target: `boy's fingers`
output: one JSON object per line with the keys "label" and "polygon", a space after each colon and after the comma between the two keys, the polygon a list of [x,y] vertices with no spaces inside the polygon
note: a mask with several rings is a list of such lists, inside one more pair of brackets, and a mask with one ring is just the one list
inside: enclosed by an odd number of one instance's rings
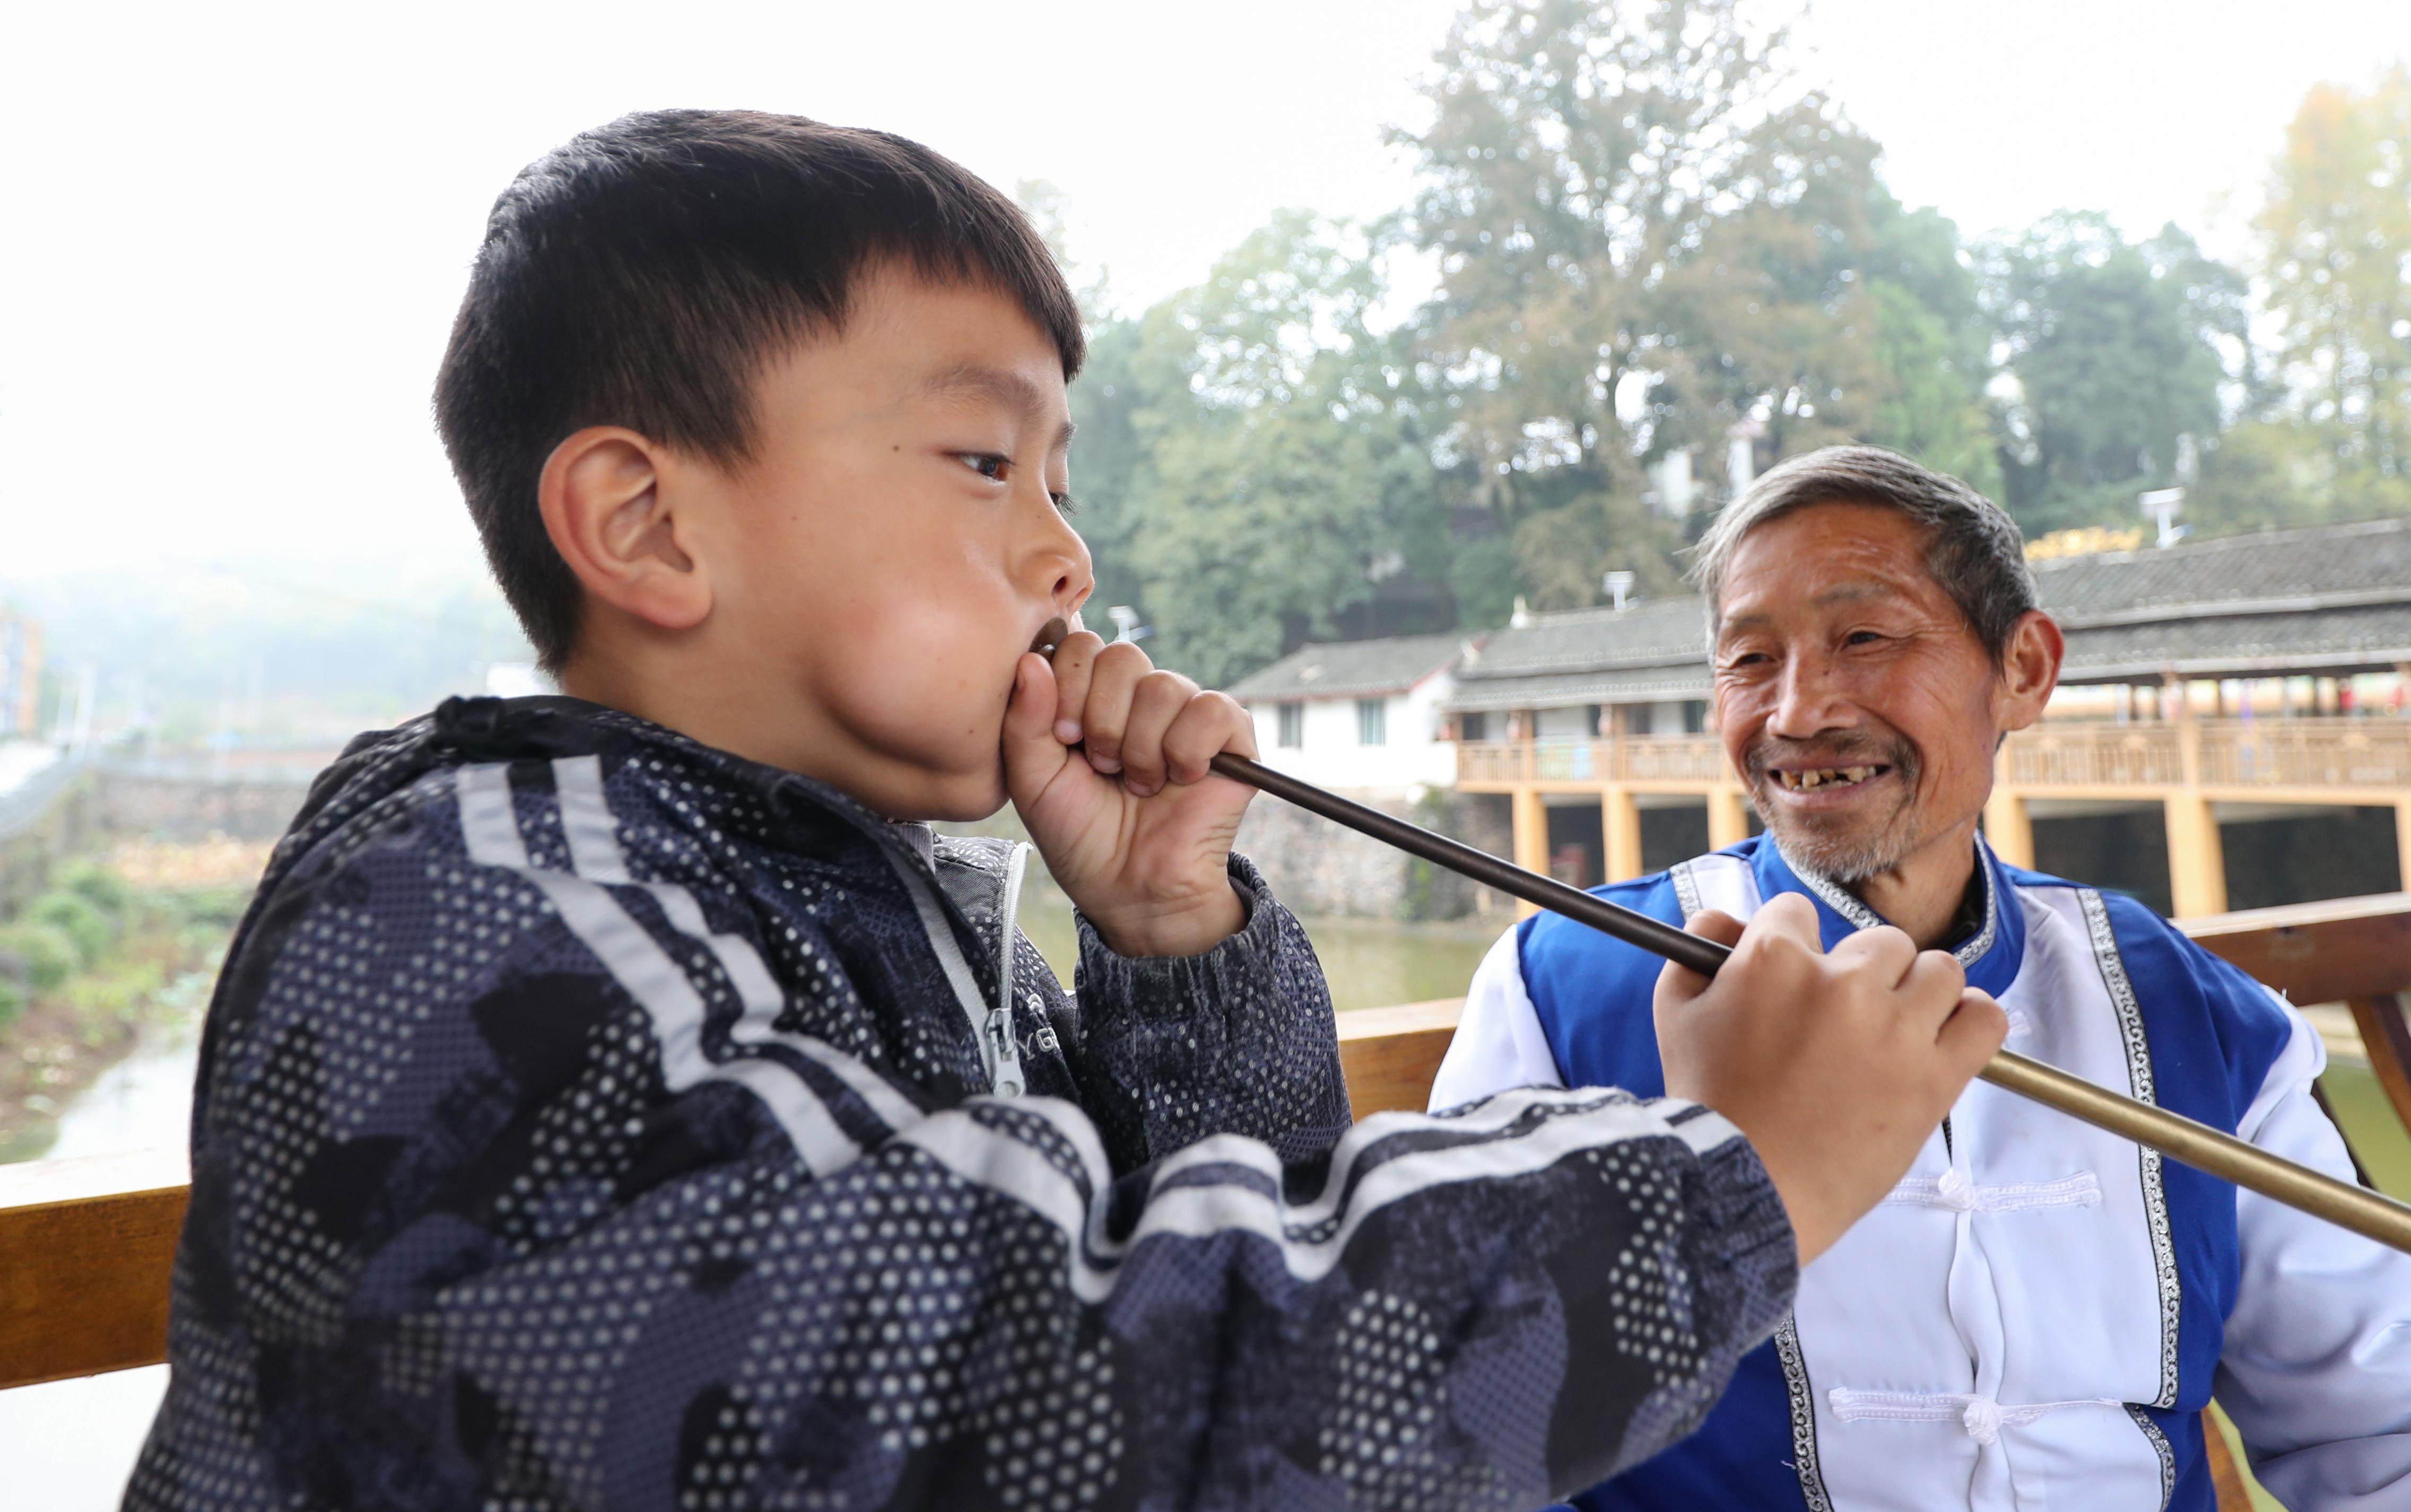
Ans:
{"label": "boy's fingers", "polygon": [[1718,909],[1709,909],[1691,915],[1685,923],[1686,931],[1730,947],[1738,942],[1746,928],[1741,921]]}
{"label": "boy's fingers", "polygon": [[1884,985],[1895,988],[1904,982],[1920,956],[1912,938],[1895,926],[1885,925],[1860,930],[1837,942],[1830,955],[1838,962],[1863,962],[1878,971]]}
{"label": "boy's fingers", "polygon": [[1217,692],[1204,692],[1191,695],[1163,736],[1164,765],[1170,781],[1179,784],[1195,783],[1209,774],[1212,758],[1227,750],[1251,758],[1256,754],[1253,721],[1248,712],[1226,695]]}
{"label": "boy's fingers", "polygon": [[1966,1075],[1972,1076],[2001,1048],[2008,1031],[2008,1017],[1995,1000],[1980,989],[1966,988],[1942,1025],[1936,1039],[1937,1047]]}
{"label": "boy's fingers", "polygon": [[1779,893],[1758,909],[1745,927],[1739,944],[1745,946],[1760,940],[1781,939],[1805,947],[1813,952],[1822,954],[1818,918],[1813,905],[1801,894]]}
{"label": "boy's fingers", "polygon": [[1939,951],[1927,951],[1918,954],[1900,981],[1899,992],[1908,999],[1908,1007],[1918,1023],[1938,1036],[1942,1025],[1961,1004],[1966,989],[1965,968],[1951,953]]}
{"label": "boy's fingers", "polygon": [[1041,791],[1070,758],[1052,728],[1059,705],[1054,675],[1045,657],[1033,652],[1020,657],[1002,727],[1002,751],[1008,792],[1019,798]]}
{"label": "boy's fingers", "polygon": [[[1712,979],[1670,959],[1661,970],[1656,1000],[1660,1012],[1672,1003],[1686,1002],[1706,989]],[[1730,946],[1738,943],[1746,928],[1740,920],[1716,909],[1704,909],[1689,917],[1684,924],[1687,932]]]}
{"label": "boy's fingers", "polygon": [[1159,670],[1147,674],[1135,686],[1120,745],[1124,788],[1135,796],[1149,797],[1163,787],[1166,771],[1162,747],[1164,734],[1197,691],[1195,684],[1177,675]]}
{"label": "boy's fingers", "polygon": [[1132,697],[1139,680],[1153,668],[1145,654],[1127,642],[1115,642],[1096,653],[1083,708],[1078,712],[1083,739],[1090,764],[1101,773],[1118,773],[1121,768],[1121,748]]}
{"label": "boy's fingers", "polygon": [[1082,715],[1089,693],[1095,659],[1105,643],[1094,633],[1075,629],[1058,645],[1051,665],[1058,694],[1054,715],[1056,738],[1063,745],[1078,744],[1083,738]]}

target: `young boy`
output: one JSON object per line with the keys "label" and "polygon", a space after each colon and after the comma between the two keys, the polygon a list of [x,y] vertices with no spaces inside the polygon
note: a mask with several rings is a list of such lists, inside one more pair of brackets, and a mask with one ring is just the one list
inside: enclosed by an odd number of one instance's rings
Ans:
{"label": "young boy", "polygon": [[[271,864],[212,1005],[196,1107],[192,1205],[176,1269],[169,1392],[127,1497],[133,1507],[1518,1507],[1597,1480],[1679,1435],[1789,1305],[1797,1268],[1876,1200],[2002,1032],[1945,961],[1868,946],[1819,955],[1811,923],[1772,909],[1717,983],[1669,976],[1667,1100],[1601,1091],[1512,1093],[1439,1119],[1386,1114],[1351,1132],[1324,984],[1299,926],[1229,847],[1249,794],[1206,767],[1249,738],[1235,705],[1081,632],[1049,662],[1027,647],[1089,591],[1088,555],[1066,520],[1067,385],[1082,356],[1078,316],[1057,269],[1011,204],[947,161],[899,138],[773,116],[681,111],[623,119],[537,162],[498,200],[441,375],[437,416],[498,578],[568,697],[461,701],[355,745],[323,778]],[[1083,918],[1076,1006],[1014,926],[1024,852],[998,842],[934,840],[923,821],[986,816],[1010,798]]]}

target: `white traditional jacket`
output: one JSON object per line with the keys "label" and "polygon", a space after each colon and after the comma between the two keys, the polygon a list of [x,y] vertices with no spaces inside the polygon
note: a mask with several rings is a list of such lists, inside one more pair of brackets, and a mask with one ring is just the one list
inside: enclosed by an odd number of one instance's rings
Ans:
{"label": "white traditional jacket", "polygon": [[[2411,1259],[1982,1083],[1973,1083],[1893,1193],[1804,1273],[1793,1318],[1744,1362],[1724,1400],[1692,1438],[1575,1500],[1585,1509],[1772,1508],[2108,1512],[2214,1507],[2199,1414],[2214,1393],[2239,1425],[2261,1480],[2293,1510],[2411,1508]],[[2000,865],[1979,841],[1983,918],[1954,953],[2009,1013],[2009,1047],[2348,1180],[2353,1172],[2341,1138],[2311,1096],[2324,1047],[2299,1013],[2132,900]],[[1650,1003],[1660,962],[1636,948],[1545,913],[1510,931],[1481,966],[1432,1095],[1440,1109],[1520,1085],[1620,1085],[1642,1097],[1663,1092]],[[1793,869],[1768,836],[1599,894],[1669,922],[1712,907],[1745,920],[1778,891],[1812,898],[1827,946],[1879,921],[1853,895]]]}

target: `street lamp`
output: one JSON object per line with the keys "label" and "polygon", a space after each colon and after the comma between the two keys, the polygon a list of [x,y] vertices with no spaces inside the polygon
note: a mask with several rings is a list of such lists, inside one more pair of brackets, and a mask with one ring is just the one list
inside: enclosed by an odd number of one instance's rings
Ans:
{"label": "street lamp", "polygon": [[2182,487],[2144,491],[2140,495],[2141,512],[2147,518],[2155,519],[2157,524],[2157,546],[2165,548],[2176,544],[2189,532],[2189,528],[2173,525],[2174,518],[2181,512],[2185,491]]}

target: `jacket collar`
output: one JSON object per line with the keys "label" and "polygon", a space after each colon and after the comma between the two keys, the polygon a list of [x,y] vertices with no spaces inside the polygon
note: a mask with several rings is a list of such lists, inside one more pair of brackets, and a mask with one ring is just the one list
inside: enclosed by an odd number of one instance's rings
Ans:
{"label": "jacket collar", "polygon": [[[2024,930],[2022,914],[1998,862],[1980,836],[1975,842],[1977,876],[1983,892],[1982,913],[1974,930],[1951,944],[1951,952],[1966,971],[1968,983],[1996,997],[2016,979],[2024,951]],[[1758,837],[1751,863],[1762,899],[1782,891],[1808,896],[1818,912],[1821,943],[1829,950],[1851,933],[1888,923],[1847,889],[1804,867],[1794,866],[1770,834]]]}

